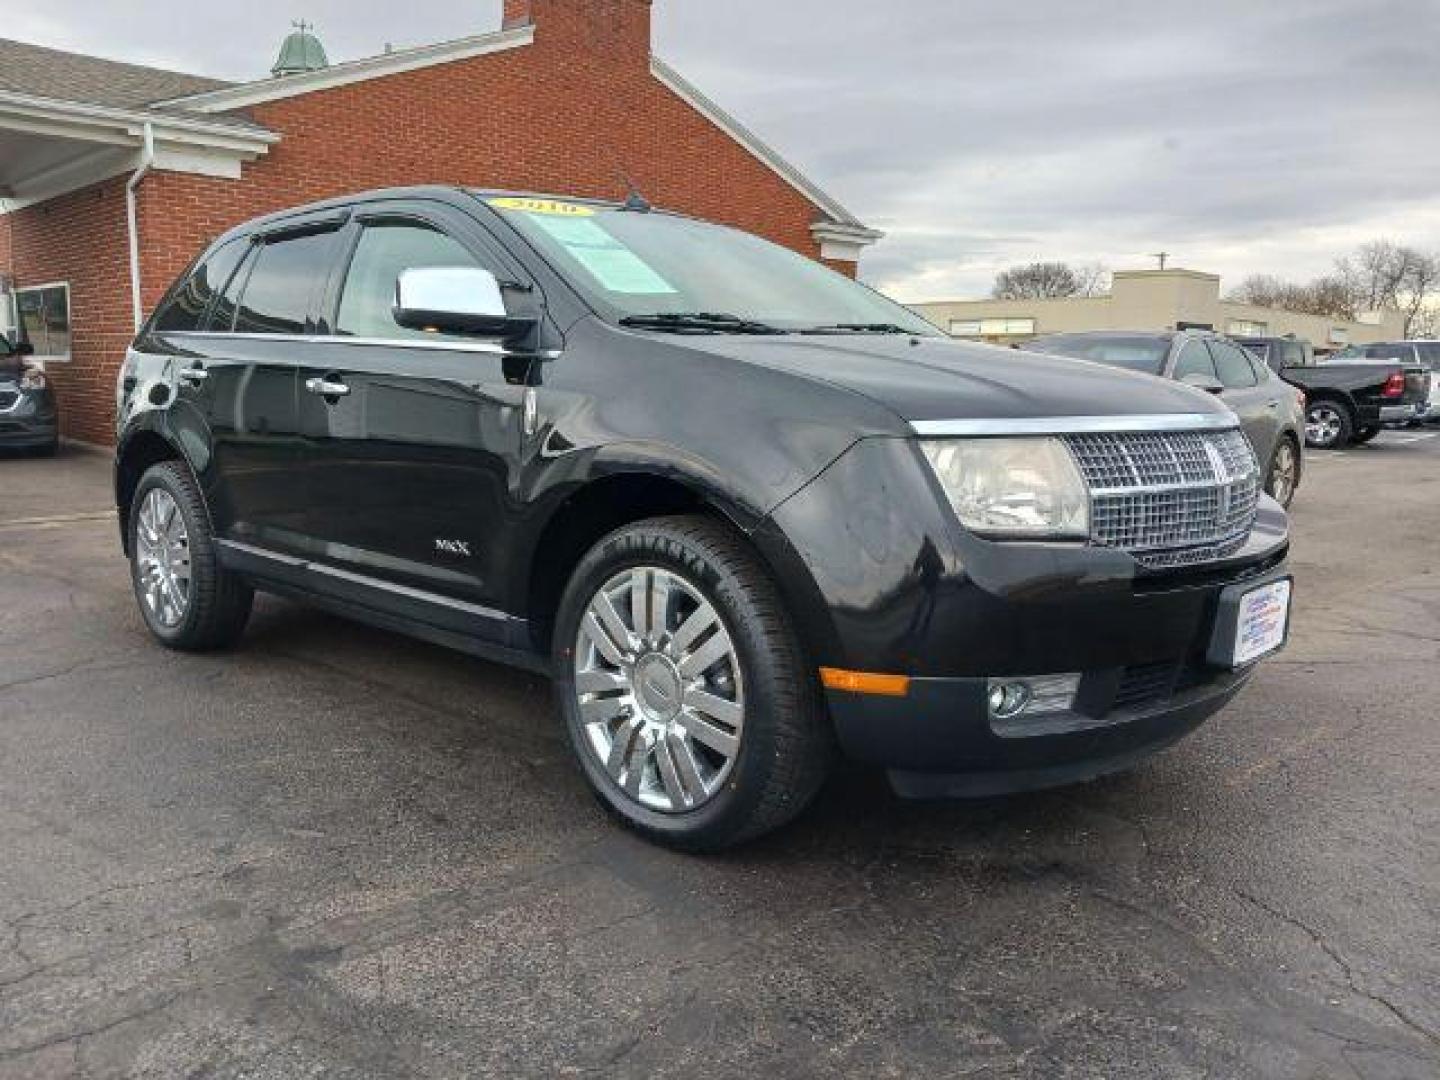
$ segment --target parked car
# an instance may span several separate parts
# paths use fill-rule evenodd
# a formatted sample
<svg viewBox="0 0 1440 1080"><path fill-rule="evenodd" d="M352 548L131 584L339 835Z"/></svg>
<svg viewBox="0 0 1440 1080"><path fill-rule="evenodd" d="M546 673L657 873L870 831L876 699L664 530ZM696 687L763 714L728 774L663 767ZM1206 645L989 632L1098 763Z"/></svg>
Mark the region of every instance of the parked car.
<svg viewBox="0 0 1440 1080"><path fill-rule="evenodd" d="M31 351L27 342L14 342L0 334L0 450L20 449L44 455L52 455L57 452L59 439L59 418L55 395L42 368L26 363Z"/></svg>
<svg viewBox="0 0 1440 1080"><path fill-rule="evenodd" d="M1217 395L1238 416L1259 460L1265 465L1265 490L1288 508L1303 477L1303 437L1305 418L1303 397L1232 341L1210 332L1187 330L1172 332L1091 332L1050 335L1035 339L1023 346L1030 351L1076 358L1176 380Z"/></svg>
<svg viewBox="0 0 1440 1080"><path fill-rule="evenodd" d="M1440 341L1418 340L1350 346L1335 355L1334 359L1355 362L1361 362L1384 359L1410 364L1418 364L1427 368L1431 374L1429 395L1423 407L1418 409L1412 423L1417 424L1427 421L1440 422Z"/></svg>
<svg viewBox="0 0 1440 1080"><path fill-rule="evenodd" d="M1430 394L1428 370L1418 363L1353 355L1344 351L1321 362L1315 361L1309 343L1285 338L1238 337L1234 339L1261 357L1288 382L1306 392L1306 439L1309 446L1319 449L1332 449L1372 440L1388 424L1405 423L1415 418L1426 406Z"/></svg>
<svg viewBox="0 0 1440 1080"><path fill-rule="evenodd" d="M826 776L833 748L885 770L905 796L984 794L1074 782L1128 767L1189 733L1242 690L1258 660L1284 645L1290 600L1287 515L1261 491L1261 471L1234 415L1216 398L1181 385L1069 361L953 342L896 304L800 255L739 231L629 204L427 188L368 193L262 218L220 237L173 288L135 340L119 375L116 501L139 610L152 635L172 649L218 649L241 635L255 589L287 594L368 622L550 674L579 769L607 806L644 836L691 850L715 850L770 830L801 812Z"/></svg>

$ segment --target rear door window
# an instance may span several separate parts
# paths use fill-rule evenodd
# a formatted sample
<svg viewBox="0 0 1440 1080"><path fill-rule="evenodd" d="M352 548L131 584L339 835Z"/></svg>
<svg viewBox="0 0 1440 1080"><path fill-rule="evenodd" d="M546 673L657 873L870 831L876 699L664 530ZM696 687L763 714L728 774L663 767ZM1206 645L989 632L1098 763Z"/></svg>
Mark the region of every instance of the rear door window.
<svg viewBox="0 0 1440 1080"><path fill-rule="evenodd" d="M1256 386L1258 382L1257 374L1245 352L1239 347L1228 342L1213 340L1208 343L1213 356L1219 379L1227 389L1242 389Z"/></svg>
<svg viewBox="0 0 1440 1080"><path fill-rule="evenodd" d="M316 297L327 279L337 234L335 229L325 231L283 236L268 240L262 244L246 283L235 321L235 332L271 335L298 335L306 333Z"/></svg>
<svg viewBox="0 0 1440 1080"><path fill-rule="evenodd" d="M240 295L247 281L259 249L254 243L247 240L244 244L240 264L214 302L203 328L211 332L227 333L233 331Z"/></svg>
<svg viewBox="0 0 1440 1080"><path fill-rule="evenodd" d="M1218 379L1215 363L1203 342L1196 340L1185 343L1177 360L1174 372L1174 379L1182 380L1189 376L1198 376L1208 379Z"/></svg>
<svg viewBox="0 0 1440 1080"><path fill-rule="evenodd" d="M224 245L203 263L197 266L181 286L170 297L157 315L153 329L160 332L186 332L200 330L212 303L229 282L249 246L245 241L237 240Z"/></svg>

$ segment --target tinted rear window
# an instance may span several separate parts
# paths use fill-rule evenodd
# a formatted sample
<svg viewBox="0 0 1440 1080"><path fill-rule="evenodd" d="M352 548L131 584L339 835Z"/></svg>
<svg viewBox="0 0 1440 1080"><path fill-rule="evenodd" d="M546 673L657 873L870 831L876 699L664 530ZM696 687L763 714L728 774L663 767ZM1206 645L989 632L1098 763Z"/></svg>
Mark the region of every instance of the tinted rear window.
<svg viewBox="0 0 1440 1080"><path fill-rule="evenodd" d="M1169 341L1165 339L1134 337L1122 337L1070 336L1062 335L1039 339L1026 345L1027 350L1083 359L1133 371L1159 375L1162 371L1169 352Z"/></svg>
<svg viewBox="0 0 1440 1080"><path fill-rule="evenodd" d="M287 237L267 242L263 247L247 282L235 325L236 332L256 334L304 334L316 287L327 277L336 232L329 231Z"/></svg>
<svg viewBox="0 0 1440 1080"><path fill-rule="evenodd" d="M155 329L161 332L178 332L198 330L217 292L225 287L237 267L242 256L248 249L248 241L238 240L228 243L195 269L181 287L175 292L156 318Z"/></svg>

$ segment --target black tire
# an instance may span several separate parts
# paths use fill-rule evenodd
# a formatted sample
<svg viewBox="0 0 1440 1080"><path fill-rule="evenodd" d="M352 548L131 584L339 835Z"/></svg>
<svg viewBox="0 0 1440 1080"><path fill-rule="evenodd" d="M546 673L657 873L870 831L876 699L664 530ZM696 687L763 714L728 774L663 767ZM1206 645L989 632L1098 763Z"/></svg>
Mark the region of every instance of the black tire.
<svg viewBox="0 0 1440 1080"><path fill-rule="evenodd" d="M1354 421L1349 409L1343 402L1327 399L1316 399L1307 404L1306 419L1306 444L1309 448L1324 450L1337 449L1350 444L1355 428Z"/></svg>
<svg viewBox="0 0 1440 1080"><path fill-rule="evenodd" d="M1351 443L1357 445L1362 445L1370 442L1380 434L1383 429L1380 425L1371 425L1358 428L1351 436Z"/></svg>
<svg viewBox="0 0 1440 1080"><path fill-rule="evenodd" d="M169 649L194 652L212 651L232 645L243 633L253 605L253 590L244 581L221 567L208 512L198 486L188 467L177 460L152 466L141 478L132 501L127 535L130 554L132 583L143 620L154 637ZM183 614L174 626L167 625L147 604L141 582L138 535L141 509L148 494L159 487L171 496L186 528L190 568L188 602Z"/></svg>
<svg viewBox="0 0 1440 1080"><path fill-rule="evenodd" d="M1286 509L1290 507L1302 478L1303 471L1301 451L1297 440L1287 432L1278 439L1267 470L1265 490ZM1288 480L1280 474L1288 452L1290 474Z"/></svg>
<svg viewBox="0 0 1440 1080"><path fill-rule="evenodd" d="M553 652L558 696L573 748L586 778L604 805L633 830L660 844L694 853L717 852L776 829L801 814L821 788L833 759L833 739L822 707L816 674L807 662L777 588L745 542L724 524L700 516L650 519L623 528L602 539L581 561L567 586L556 621ZM597 593L625 570L652 566L680 577L717 611L732 641L745 691L743 731L727 777L708 801L689 811L661 812L634 798L611 776L588 741L576 689L576 648L582 620Z"/></svg>

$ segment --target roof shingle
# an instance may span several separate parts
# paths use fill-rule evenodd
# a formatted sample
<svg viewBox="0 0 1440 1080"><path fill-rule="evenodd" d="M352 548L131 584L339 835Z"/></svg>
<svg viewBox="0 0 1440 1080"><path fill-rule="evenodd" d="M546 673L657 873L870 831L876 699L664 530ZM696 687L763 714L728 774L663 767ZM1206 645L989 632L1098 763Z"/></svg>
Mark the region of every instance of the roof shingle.
<svg viewBox="0 0 1440 1080"><path fill-rule="evenodd" d="M220 80L93 57L0 38L0 90L56 100L89 104L118 109L136 109L173 98L225 88L231 84Z"/></svg>

